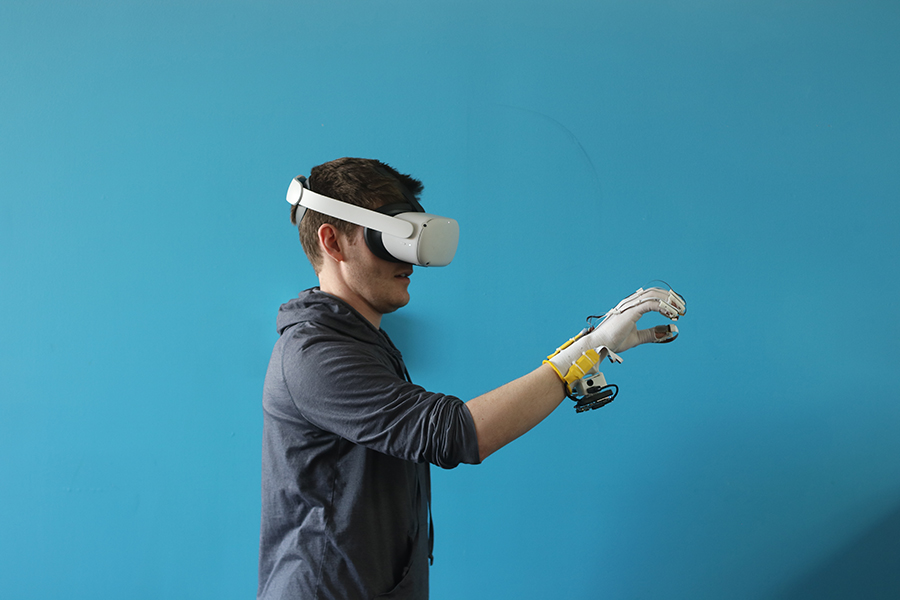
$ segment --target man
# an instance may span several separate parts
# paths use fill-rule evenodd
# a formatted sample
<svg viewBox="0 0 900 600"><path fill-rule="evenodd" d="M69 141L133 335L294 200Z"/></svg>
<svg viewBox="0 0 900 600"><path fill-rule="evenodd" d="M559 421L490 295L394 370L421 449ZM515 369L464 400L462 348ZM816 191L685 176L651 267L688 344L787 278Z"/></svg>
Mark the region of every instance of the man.
<svg viewBox="0 0 900 600"><path fill-rule="evenodd" d="M274 348L264 386L262 517L258 598L427 598L429 561L433 542L430 515L429 462L448 469L462 463L476 464L533 427L554 410L587 372L605 358L641 343L671 341L678 333L673 325L638 331L634 323L650 309L675 319L685 312L681 297L655 288L629 297L594 330L575 339L533 371L497 389L466 402L449 395L430 392L412 383L397 349L380 327L382 316L408 304L411 263L397 261L367 238L364 227L294 204L291 221L299 222L300 240L321 284L282 306L277 320L280 337ZM313 168L307 183L311 193L372 210L399 204L416 211L422 183L376 160L343 158Z"/></svg>

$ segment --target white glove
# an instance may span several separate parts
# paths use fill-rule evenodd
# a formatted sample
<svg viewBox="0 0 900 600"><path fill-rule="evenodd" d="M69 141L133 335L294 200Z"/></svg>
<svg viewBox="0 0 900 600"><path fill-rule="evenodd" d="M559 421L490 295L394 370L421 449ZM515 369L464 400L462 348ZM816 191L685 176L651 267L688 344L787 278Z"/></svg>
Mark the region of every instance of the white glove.
<svg viewBox="0 0 900 600"><path fill-rule="evenodd" d="M686 313L686 305L684 299L672 290L663 290L657 287L645 290L641 289L623 300L606 314L598 326L583 331L560 347L544 361L552 366L559 376L571 388L572 384L589 373L597 371L596 366L606 357L615 362L623 362L617 354L643 343L665 343L673 341L678 336L678 328L673 324L638 330L636 325L641 316L651 311L656 311L674 321Z"/></svg>

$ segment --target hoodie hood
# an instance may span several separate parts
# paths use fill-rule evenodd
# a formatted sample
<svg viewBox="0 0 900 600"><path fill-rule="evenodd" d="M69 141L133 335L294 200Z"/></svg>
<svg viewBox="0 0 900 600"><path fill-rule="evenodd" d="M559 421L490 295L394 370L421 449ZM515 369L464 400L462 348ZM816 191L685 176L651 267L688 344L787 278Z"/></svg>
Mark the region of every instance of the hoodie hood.
<svg viewBox="0 0 900 600"><path fill-rule="evenodd" d="M298 297L282 305L278 312L276 324L279 336L292 326L308 321L312 321L363 342L387 346L394 352L400 355L386 334L381 330L376 328L358 312L344 301L337 297L322 291L318 288L311 288L300 293Z"/></svg>

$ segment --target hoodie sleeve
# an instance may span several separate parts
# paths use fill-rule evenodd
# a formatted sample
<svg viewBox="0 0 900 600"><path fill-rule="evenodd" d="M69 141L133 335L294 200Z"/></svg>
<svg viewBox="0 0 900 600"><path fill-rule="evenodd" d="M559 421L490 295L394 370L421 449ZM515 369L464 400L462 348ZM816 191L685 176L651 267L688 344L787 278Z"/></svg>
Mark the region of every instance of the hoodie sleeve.
<svg viewBox="0 0 900 600"><path fill-rule="evenodd" d="M397 376L389 356L383 348L355 340L330 331L301 325L301 329L286 342L282 359L282 375L293 402L302 416L319 428L376 451L413 462L429 462L443 468L452 468L461 463L477 464L479 460L477 436L473 419L466 405L457 397L428 391Z"/></svg>

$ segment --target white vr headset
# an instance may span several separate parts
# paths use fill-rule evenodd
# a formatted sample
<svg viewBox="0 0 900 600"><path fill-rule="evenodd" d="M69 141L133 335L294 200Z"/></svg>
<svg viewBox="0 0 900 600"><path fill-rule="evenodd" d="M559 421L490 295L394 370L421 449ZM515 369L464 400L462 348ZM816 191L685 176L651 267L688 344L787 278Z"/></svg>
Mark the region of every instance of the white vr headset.
<svg viewBox="0 0 900 600"><path fill-rule="evenodd" d="M409 263L422 266L446 266L452 261L458 245L459 227L456 220L426 213L412 194L403 189L406 202L388 204L376 210L370 210L319 194L310 189L305 177L299 176L293 179L287 192L286 199L291 205L297 205L295 221L298 227L307 208L366 228L365 237L368 248L378 257L393 262Z"/></svg>

